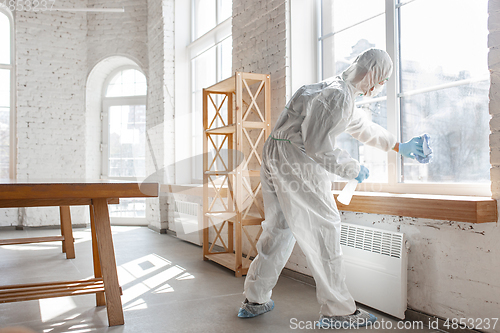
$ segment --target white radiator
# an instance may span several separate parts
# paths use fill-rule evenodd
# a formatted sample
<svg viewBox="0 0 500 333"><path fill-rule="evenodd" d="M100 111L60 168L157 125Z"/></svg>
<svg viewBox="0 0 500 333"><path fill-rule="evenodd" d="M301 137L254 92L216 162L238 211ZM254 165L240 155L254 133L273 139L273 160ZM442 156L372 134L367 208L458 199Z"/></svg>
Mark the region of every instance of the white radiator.
<svg viewBox="0 0 500 333"><path fill-rule="evenodd" d="M407 306L407 257L409 245L403 233L389 231L345 223L341 224L341 242L346 268L346 282L349 290L356 301L401 319L404 319Z"/></svg>
<svg viewBox="0 0 500 333"><path fill-rule="evenodd" d="M177 237L184 240L202 246L202 231L203 227L202 212L199 204L190 202L179 201L175 201L175 214L174 212L175 229Z"/></svg>

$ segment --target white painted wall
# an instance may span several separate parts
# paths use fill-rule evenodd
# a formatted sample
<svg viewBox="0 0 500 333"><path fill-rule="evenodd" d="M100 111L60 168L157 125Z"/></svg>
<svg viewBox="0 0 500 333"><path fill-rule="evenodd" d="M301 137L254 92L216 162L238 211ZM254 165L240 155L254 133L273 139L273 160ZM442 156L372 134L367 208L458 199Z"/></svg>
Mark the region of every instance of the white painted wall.
<svg viewBox="0 0 500 333"><path fill-rule="evenodd" d="M112 2L101 0L88 0L89 7L105 8L109 7L124 8L125 13L87 13L87 66L85 115L86 119L86 179L98 179L101 174L101 154L100 150L101 136L101 123L100 116L102 105L103 84L110 73L119 67L128 65L139 66L143 73L148 77L148 53L144 51L147 47L147 0L117 0Z"/></svg>
<svg viewBox="0 0 500 333"><path fill-rule="evenodd" d="M125 56L131 59L147 73L149 59L147 49L148 40L147 36L148 4L148 0L88 0L89 7L104 8L125 8L125 13L87 13L88 25L88 31L87 35L88 47L88 67L89 71L100 61L110 56Z"/></svg>
<svg viewBox="0 0 500 333"><path fill-rule="evenodd" d="M85 79L87 71L86 34L87 21L85 13L53 12L21 12L15 12L15 29L17 72L17 133L18 137L17 158L17 178L23 180L66 178L85 178L85 172ZM41 225L52 224L59 219L58 208L23 208L21 223L25 225ZM75 209L72 214L74 223L84 223L84 216L80 209ZM70 7L80 5L78 0L70 0L61 5Z"/></svg>
<svg viewBox="0 0 500 333"><path fill-rule="evenodd" d="M174 110L174 86L175 82L174 77L175 68L174 63L174 47L175 43L174 28L174 17L175 11L174 0L148 0L148 40L149 68L147 120L146 119L147 140L146 169L151 178L162 183L175 181L175 171L174 167L175 159ZM166 230L168 226L167 217L168 205L166 196L155 199L147 199L147 210L146 215L151 227L157 230Z"/></svg>
<svg viewBox="0 0 500 333"><path fill-rule="evenodd" d="M102 85L109 71L122 64L134 63L140 66L147 76L149 63L147 19L148 11L146 0L115 0L111 5L109 1L86 0L90 6L103 7L125 7L125 13L42 12L15 12L15 33L17 72L17 96L16 115L18 142L17 169L18 179L27 180L63 178L70 179L98 178L100 174L100 154L101 129L100 114ZM0 216L0 227L20 224L26 226L59 225L59 215L57 207L17 209L11 211L3 210ZM88 223L88 211L83 207L74 207L72 211L73 223L80 224ZM82 0L69 0L57 6L67 8L82 7ZM173 20L172 14L168 20Z"/></svg>
<svg viewBox="0 0 500 333"><path fill-rule="evenodd" d="M232 31L233 45L233 72L238 71L271 74L271 92L272 126L276 120L290 95L289 88L290 75L289 70L289 40L288 36L289 14L289 0L250 1L244 0L233 0L233 27Z"/></svg>

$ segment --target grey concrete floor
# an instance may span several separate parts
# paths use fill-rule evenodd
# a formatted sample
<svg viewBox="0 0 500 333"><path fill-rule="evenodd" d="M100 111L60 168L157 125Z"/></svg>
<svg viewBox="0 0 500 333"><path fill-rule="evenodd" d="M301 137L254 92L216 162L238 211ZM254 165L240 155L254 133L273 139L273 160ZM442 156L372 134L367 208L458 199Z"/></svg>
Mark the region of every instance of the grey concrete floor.
<svg viewBox="0 0 500 333"><path fill-rule="evenodd" d="M282 276L273 292L274 310L257 318L241 319L236 316L240 305L244 298L242 294L244 278L236 278L232 272L212 262L203 261L201 248L168 235L161 235L145 227L112 227L119 278L123 291L122 301L124 310L125 326L108 327L105 307L95 307L95 295L87 295L0 304L0 327L23 326L42 333L75 332L156 332L287 332L299 330L299 325L306 328L319 318L319 306L316 301L315 288L301 282ZM47 281L63 281L90 278L93 274L90 229L74 229L76 259L66 260L59 242L4 246L0 246L0 285L20 284ZM57 229L28 229L24 230L0 230L0 239L57 235ZM375 311L371 311L386 325L367 329L379 331L402 331L397 329L398 321ZM413 328L404 331L435 332L427 328ZM392 325L392 329L387 329L387 325Z"/></svg>

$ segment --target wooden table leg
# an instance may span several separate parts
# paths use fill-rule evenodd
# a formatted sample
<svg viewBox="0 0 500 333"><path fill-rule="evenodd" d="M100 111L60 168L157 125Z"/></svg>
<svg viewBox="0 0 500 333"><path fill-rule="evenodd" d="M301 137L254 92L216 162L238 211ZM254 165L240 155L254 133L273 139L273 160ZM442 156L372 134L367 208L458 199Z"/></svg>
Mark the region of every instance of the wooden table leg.
<svg viewBox="0 0 500 333"><path fill-rule="evenodd" d="M65 237L64 236L64 224L62 222L62 218L60 218L60 222L61 236ZM62 243L62 253L66 253L66 248L65 241L63 238ZM62 215L61 208L60 206L60 216Z"/></svg>
<svg viewBox="0 0 500 333"><path fill-rule="evenodd" d="M106 197L97 199L92 199L92 203L94 211L94 217L98 249L105 290L106 304L109 326L122 325L124 324L123 310L120 295L120 288L118 280L111 230L107 201Z"/></svg>
<svg viewBox="0 0 500 333"><path fill-rule="evenodd" d="M65 251L67 259L74 259L75 257L74 240L72 231L72 227L70 210L70 206L60 206L60 213L61 233L64 237L63 244L63 254Z"/></svg>
<svg viewBox="0 0 500 333"><path fill-rule="evenodd" d="M94 276L97 278L102 278L101 265L99 257L99 253L96 234L94 214L94 210L92 205L90 205L90 220L92 240L93 265L94 267ZM96 295L96 306L102 306L106 305L104 292L97 292Z"/></svg>

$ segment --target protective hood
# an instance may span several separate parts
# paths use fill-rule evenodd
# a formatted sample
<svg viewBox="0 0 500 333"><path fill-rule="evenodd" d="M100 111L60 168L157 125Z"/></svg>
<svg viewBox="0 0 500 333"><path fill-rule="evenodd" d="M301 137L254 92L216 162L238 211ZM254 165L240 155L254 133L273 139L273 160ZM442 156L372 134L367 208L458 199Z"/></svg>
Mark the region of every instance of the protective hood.
<svg viewBox="0 0 500 333"><path fill-rule="evenodd" d="M383 86L381 83L388 79L392 73L393 67L392 61L388 54L384 50L376 49L368 49L357 57L354 61L342 74L342 79L354 88L356 93L360 93L365 96L372 97L378 94L382 90Z"/></svg>

